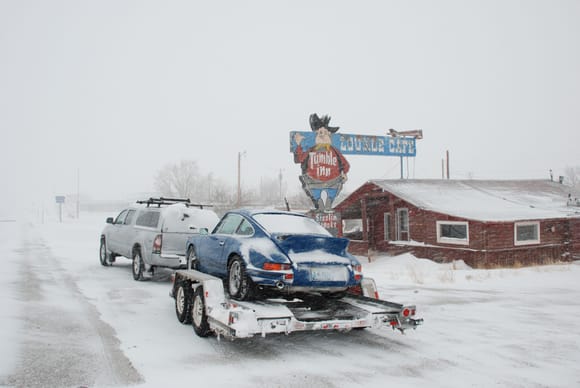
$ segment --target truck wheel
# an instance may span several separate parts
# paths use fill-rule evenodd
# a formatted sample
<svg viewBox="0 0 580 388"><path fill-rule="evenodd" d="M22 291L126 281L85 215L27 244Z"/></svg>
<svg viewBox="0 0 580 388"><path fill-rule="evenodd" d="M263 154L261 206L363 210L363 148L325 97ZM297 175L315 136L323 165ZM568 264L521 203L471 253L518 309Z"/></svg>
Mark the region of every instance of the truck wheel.
<svg viewBox="0 0 580 388"><path fill-rule="evenodd" d="M132 262L132 271L134 280L140 281L144 279L143 275L144 269L144 264L142 259L141 254L139 249L135 249L133 253Z"/></svg>
<svg viewBox="0 0 580 388"><path fill-rule="evenodd" d="M239 256L235 256L231 261L228 267L228 290L231 297L240 300L248 300L252 298L253 294L252 280L246 275L245 266L242 260Z"/></svg>
<svg viewBox="0 0 580 388"><path fill-rule="evenodd" d="M108 260L108 258L106 246L106 242L105 237L102 237L101 240L99 253L101 265L106 266L110 266L111 264Z"/></svg>
<svg viewBox="0 0 580 388"><path fill-rule="evenodd" d="M191 313L190 287L187 286L190 285L186 282L180 282L177 287L175 294L175 308L176 314L178 321L183 324L187 324L191 323L192 316Z"/></svg>
<svg viewBox="0 0 580 388"><path fill-rule="evenodd" d="M187 269L190 270L197 270L198 266L197 258L195 248L194 246L190 246L188 249L187 254Z"/></svg>
<svg viewBox="0 0 580 388"><path fill-rule="evenodd" d="M205 337L209 336L211 332L209 327L207 315L205 309L205 304L203 286L198 286L195 291L193 297L193 303L191 309L191 318L194 331L197 335L201 337Z"/></svg>

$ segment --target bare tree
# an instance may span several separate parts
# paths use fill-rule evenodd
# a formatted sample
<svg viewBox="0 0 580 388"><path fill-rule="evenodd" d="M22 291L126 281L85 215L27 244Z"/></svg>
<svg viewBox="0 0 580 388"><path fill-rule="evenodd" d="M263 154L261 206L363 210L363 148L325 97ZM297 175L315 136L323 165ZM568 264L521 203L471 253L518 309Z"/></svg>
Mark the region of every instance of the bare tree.
<svg viewBox="0 0 580 388"><path fill-rule="evenodd" d="M194 199L201 191L201 179L197 162L192 160L183 160L177 163L169 163L159 170L155 178L154 184L155 188L165 196Z"/></svg>
<svg viewBox="0 0 580 388"><path fill-rule="evenodd" d="M577 188L580 188L580 166L576 166L572 167L568 165L565 169L565 175L570 185Z"/></svg>

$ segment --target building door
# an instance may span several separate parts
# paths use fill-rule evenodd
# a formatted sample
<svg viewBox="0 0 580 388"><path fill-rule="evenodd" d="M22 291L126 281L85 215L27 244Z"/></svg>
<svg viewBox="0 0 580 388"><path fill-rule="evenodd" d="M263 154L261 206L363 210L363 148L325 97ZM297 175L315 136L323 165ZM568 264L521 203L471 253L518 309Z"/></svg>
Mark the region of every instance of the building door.
<svg viewBox="0 0 580 388"><path fill-rule="evenodd" d="M409 232L409 216L408 209L404 208L399 208L401 209L397 209L397 240L402 241L407 241L410 239Z"/></svg>

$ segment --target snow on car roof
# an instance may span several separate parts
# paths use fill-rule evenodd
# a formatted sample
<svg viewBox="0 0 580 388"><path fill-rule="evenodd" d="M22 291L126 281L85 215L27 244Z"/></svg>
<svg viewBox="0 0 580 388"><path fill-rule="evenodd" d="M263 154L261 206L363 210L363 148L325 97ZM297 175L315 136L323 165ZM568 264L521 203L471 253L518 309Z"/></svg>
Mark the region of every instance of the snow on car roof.
<svg viewBox="0 0 580 388"><path fill-rule="evenodd" d="M577 196L570 187L559 183L545 180L393 180L371 180L370 182L420 208L469 219L485 221L505 221L570 217L580 217L580 207L567 206L568 195Z"/></svg>

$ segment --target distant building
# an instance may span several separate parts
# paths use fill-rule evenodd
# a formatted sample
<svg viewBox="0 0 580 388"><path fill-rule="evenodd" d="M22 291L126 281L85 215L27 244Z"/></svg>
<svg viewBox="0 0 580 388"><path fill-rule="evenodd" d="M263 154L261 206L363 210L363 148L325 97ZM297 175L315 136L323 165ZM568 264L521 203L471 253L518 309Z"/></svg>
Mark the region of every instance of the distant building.
<svg viewBox="0 0 580 388"><path fill-rule="evenodd" d="M349 248L352 253L366 255L369 251L395 254L407 251L419 257L442 262L461 260L474 267L508 266L567 261L580 258L580 207L571 198L578 198L568 186L555 182L540 180L371 180L364 184L334 207L339 219L339 234L352 239Z"/></svg>

